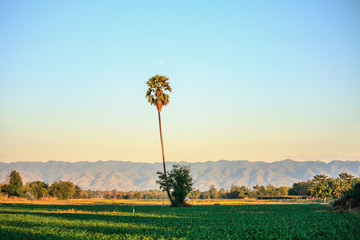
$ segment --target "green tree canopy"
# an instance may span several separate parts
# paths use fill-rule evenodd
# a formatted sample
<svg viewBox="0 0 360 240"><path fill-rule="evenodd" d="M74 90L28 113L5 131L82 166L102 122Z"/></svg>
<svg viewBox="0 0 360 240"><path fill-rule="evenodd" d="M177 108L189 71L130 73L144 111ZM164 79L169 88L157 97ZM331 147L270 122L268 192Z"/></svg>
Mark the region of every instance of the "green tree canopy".
<svg viewBox="0 0 360 240"><path fill-rule="evenodd" d="M155 105L159 113L162 109L162 106L166 106L170 101L170 98L168 94L164 93L164 91L168 91L171 92L172 90L169 84L169 78L166 76L162 76L158 74L149 79L147 82L148 87L149 87L146 93L146 99L147 97L149 103Z"/></svg>
<svg viewBox="0 0 360 240"><path fill-rule="evenodd" d="M11 172L9 178L9 184L6 184L1 187L1 192L7 193L9 198L14 196L17 197L21 197L24 195L23 182L21 177L19 173L15 170Z"/></svg>
<svg viewBox="0 0 360 240"><path fill-rule="evenodd" d="M189 197L192 199L199 199L200 195L201 195L201 191L199 189L195 189L197 190L194 190L189 193Z"/></svg>
<svg viewBox="0 0 360 240"><path fill-rule="evenodd" d="M35 181L27 184L29 190L32 195L33 196L37 199L40 199L46 197L48 193L49 189L49 185L43 182L39 181Z"/></svg>
<svg viewBox="0 0 360 240"><path fill-rule="evenodd" d="M9 182L9 184L13 185L15 188L19 188L23 187L23 182L19 172L18 172L15 170L10 173Z"/></svg>
<svg viewBox="0 0 360 240"><path fill-rule="evenodd" d="M329 180L328 176L321 174L317 174L319 175L315 175L313 179L310 183L309 190L310 195L315 195L313 196L318 197L320 196L322 198L326 197L331 196L332 190L329 186L328 180Z"/></svg>
<svg viewBox="0 0 360 240"><path fill-rule="evenodd" d="M350 189L352 186L355 179L355 176L352 175L345 172L346 173L340 173L339 176L341 180L343 189L343 193L344 192Z"/></svg>
<svg viewBox="0 0 360 240"><path fill-rule="evenodd" d="M211 200L212 199L217 199L218 197L218 192L214 185L212 184L210 187L209 192Z"/></svg>
<svg viewBox="0 0 360 240"><path fill-rule="evenodd" d="M227 194L227 191L223 188L221 188L218 193L218 197L221 198L226 198Z"/></svg>
<svg viewBox="0 0 360 240"><path fill-rule="evenodd" d="M292 188L290 192L289 190L289 194L294 195L307 195L309 188L309 184L311 183L307 182L297 182L299 183L294 183L292 186Z"/></svg>
<svg viewBox="0 0 360 240"><path fill-rule="evenodd" d="M165 174L162 172L157 172L159 180L156 182L160 185L160 189L165 189L168 187L171 194L173 198L172 206L179 207L189 206L185 201L186 196L193 190L193 186L194 182L190 174L190 167L188 166L181 165L175 164L177 165L173 165L173 169L167 173L167 181L168 185L166 186Z"/></svg>
<svg viewBox="0 0 360 240"><path fill-rule="evenodd" d="M60 182L54 181L56 182L53 182L50 188L50 194L55 197L56 197L61 200L66 200L73 197L73 196L75 192L75 186L72 182L66 181L58 181Z"/></svg>

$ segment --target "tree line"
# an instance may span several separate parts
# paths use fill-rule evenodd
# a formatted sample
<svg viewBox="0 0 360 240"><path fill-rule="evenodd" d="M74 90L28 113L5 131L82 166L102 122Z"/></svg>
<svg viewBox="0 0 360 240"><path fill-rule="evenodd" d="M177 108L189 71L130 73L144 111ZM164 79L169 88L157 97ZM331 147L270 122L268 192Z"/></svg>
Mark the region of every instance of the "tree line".
<svg viewBox="0 0 360 240"><path fill-rule="evenodd" d="M352 187L355 182L360 182L360 178L356 178L348 173L340 173L338 178L331 178L321 174L313 176L313 179L303 182L294 183L291 188L286 186L276 187L270 184L266 186L255 185L251 188L244 186L240 186L232 185L230 190L221 189L217 190L213 184L210 189L206 191L201 191L197 189L192 190L187 196L191 199L238 199L255 198L259 199L266 198L283 197L291 195L304 196L311 198L338 198ZM1 192L6 194L10 197L24 197L32 199L44 199L54 197L61 200L74 199L105 198L103 199L168 199L167 194L160 190L126 191L111 190L103 191L84 190L77 185L69 181L54 181L51 185L40 181L36 181L30 182L24 185L20 173L15 170L10 173L8 183L0 185ZM162 189L165 189L165 183L162 184Z"/></svg>
<svg viewBox="0 0 360 240"><path fill-rule="evenodd" d="M270 184L266 186L262 186L256 185L252 189L246 186L240 186L232 185L229 191L222 188L219 190L217 190L214 185L211 185L209 190L201 192L199 189L194 190L189 194L189 198L194 199L234 199L257 198L269 197L282 196L287 196L289 191L289 187L283 186L278 188Z"/></svg>
<svg viewBox="0 0 360 240"><path fill-rule="evenodd" d="M345 172L346 173L340 173L338 178L332 178L322 174L315 175L313 179L306 182L301 182L293 184L292 191L289 193L296 195L307 195L313 198L324 198L328 197L339 198L342 194L346 192L353 187L355 183L360 182L360 177L356 178L356 177Z"/></svg>
<svg viewBox="0 0 360 240"><path fill-rule="evenodd" d="M60 200L75 199L88 199L93 198L116 199L165 199L163 191L159 190L130 191L119 191L115 190L107 191L102 191L84 190L80 187L72 182L68 181L54 181L51 185L41 181L28 182L24 185L20 173L15 170L10 173L8 182L4 184L0 184L0 191L10 197L16 197L32 199L39 199L56 198Z"/></svg>
<svg viewBox="0 0 360 240"><path fill-rule="evenodd" d="M355 182L360 182L360 178L358 178L345 172L346 173L340 173L338 178L332 178L322 174L316 175L312 179L305 182L301 182L295 183L290 187L283 186L279 187L270 184L266 186L262 186L256 185L252 187L252 189L246 186L240 186L232 185L229 191L222 188L218 191L212 184L209 190L202 192L199 189L191 191L188 197L196 199L233 199L256 198L260 199L262 198L266 198L290 196L302 196L312 198L338 198L350 189L351 189Z"/></svg>
<svg viewBox="0 0 360 240"><path fill-rule="evenodd" d="M31 199L42 199L51 197L55 197L61 200L66 200L72 198L83 198L83 190L77 185L69 181L55 181L50 185L41 181L36 181L30 182L24 185L21 177L19 173L15 170L10 173L10 174L8 183L1 185L1 192L6 194L10 197L25 197Z"/></svg>

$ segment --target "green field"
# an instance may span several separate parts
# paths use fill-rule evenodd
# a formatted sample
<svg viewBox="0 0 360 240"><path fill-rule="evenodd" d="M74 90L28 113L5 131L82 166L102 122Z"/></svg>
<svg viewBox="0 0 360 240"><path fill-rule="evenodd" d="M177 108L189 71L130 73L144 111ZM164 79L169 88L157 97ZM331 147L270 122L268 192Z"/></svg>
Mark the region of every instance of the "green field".
<svg viewBox="0 0 360 240"><path fill-rule="evenodd" d="M189 208L171 208L167 206L135 206L133 211L133 207L129 205L34 205L12 204L0 204L0 239L7 239L306 239L360 239L360 218L350 213L334 212L329 206L315 204L305 205L299 204L295 205L247 205L225 206L221 205L205 206L196 206Z"/></svg>

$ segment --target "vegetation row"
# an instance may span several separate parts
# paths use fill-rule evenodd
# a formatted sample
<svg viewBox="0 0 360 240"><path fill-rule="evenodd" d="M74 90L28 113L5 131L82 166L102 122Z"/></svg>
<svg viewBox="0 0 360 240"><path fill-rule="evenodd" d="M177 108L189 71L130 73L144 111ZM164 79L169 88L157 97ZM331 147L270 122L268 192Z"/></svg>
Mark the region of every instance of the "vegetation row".
<svg viewBox="0 0 360 240"><path fill-rule="evenodd" d="M348 173L341 173L338 178L330 178L324 175L317 175L312 179L305 182L294 183L290 188L285 186L277 187L270 185L265 186L255 185L252 189L246 186L240 186L232 185L229 191L222 188L218 190L212 185L208 191L201 191L197 189L190 190L187 197L191 199L242 199L247 198L270 199L283 199L290 198L289 195L309 198L338 198L346 192L349 191L356 182L360 182L360 178L356 178ZM1 192L9 197L25 197L31 199L42 199L51 197L55 197L61 200L72 199L87 199L94 198L117 199L168 199L164 192L160 190L128 191L120 191L116 190L104 191L82 190L78 185L68 181L56 181L50 184L40 181L28 182L25 186L19 173L15 170L10 173L9 181L1 186ZM175 177L169 174L169 179ZM175 183L170 181L170 185ZM165 187L164 182L161 186Z"/></svg>

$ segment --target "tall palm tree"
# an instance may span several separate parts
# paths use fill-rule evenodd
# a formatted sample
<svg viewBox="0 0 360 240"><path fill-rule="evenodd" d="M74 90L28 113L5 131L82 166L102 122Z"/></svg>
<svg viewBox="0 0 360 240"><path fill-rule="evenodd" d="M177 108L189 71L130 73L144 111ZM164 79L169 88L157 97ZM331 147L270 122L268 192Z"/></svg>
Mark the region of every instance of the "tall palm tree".
<svg viewBox="0 0 360 240"><path fill-rule="evenodd" d="M166 168L165 163L164 147L163 142L161 123L161 117L160 113L162 109L162 107L167 105L169 103L170 99L169 95L163 92L167 91L171 92L172 90L168 82L169 78L166 76L162 76L157 74L149 79L147 82L147 84L149 88L146 93L146 97L151 105L153 104L156 106L158 113L159 124L160 136L162 151L163 165L165 180L166 190L169 198L172 204L174 204L174 201L170 193L168 185Z"/></svg>

